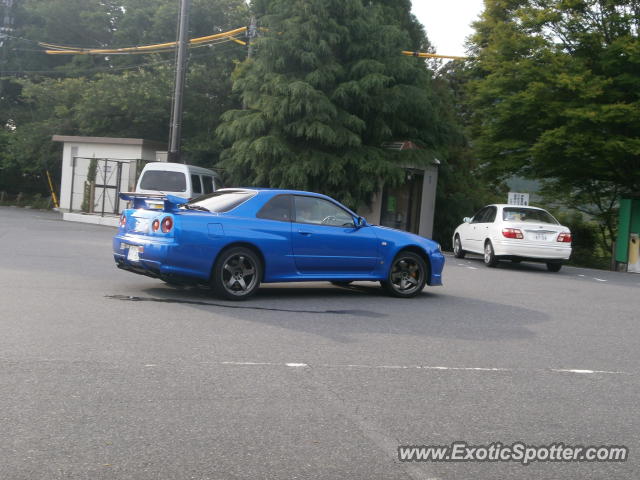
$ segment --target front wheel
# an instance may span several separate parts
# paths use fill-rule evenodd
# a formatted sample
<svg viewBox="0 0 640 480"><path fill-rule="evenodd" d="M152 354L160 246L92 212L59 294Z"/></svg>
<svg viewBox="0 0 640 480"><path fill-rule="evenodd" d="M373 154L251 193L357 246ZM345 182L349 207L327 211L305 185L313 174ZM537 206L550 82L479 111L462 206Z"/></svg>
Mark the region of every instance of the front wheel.
<svg viewBox="0 0 640 480"><path fill-rule="evenodd" d="M459 236L456 235L453 248L455 257L461 259L465 257L465 253L466 253L462 248L461 242Z"/></svg>
<svg viewBox="0 0 640 480"><path fill-rule="evenodd" d="M498 261L495 255L493 247L491 242L487 241L485 245L484 252L484 262L486 266L491 267L497 267Z"/></svg>
<svg viewBox="0 0 640 480"><path fill-rule="evenodd" d="M394 260L389 271L388 280L381 282L382 285L389 294L396 297L407 298L414 297L422 291L426 283L428 270L427 266L423 258L412 252L406 251L400 253Z"/></svg>
<svg viewBox="0 0 640 480"><path fill-rule="evenodd" d="M254 295L260 285L260 281L262 274L262 265L260 260L256 254L250 249L243 247L235 247L221 253L214 266L211 283L213 291L219 296L231 300L244 300L249 298Z"/></svg>
<svg viewBox="0 0 640 480"><path fill-rule="evenodd" d="M557 262L550 262L545 265L547 265L547 269L551 272L557 272L561 270L562 264Z"/></svg>

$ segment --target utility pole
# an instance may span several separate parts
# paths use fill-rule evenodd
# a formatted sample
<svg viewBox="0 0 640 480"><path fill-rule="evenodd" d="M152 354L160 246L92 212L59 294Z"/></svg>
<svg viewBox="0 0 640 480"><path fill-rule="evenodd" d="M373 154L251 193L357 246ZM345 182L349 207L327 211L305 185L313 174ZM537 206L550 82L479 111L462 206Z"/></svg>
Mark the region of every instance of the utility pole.
<svg viewBox="0 0 640 480"><path fill-rule="evenodd" d="M253 55L253 46L254 40L257 35L257 24L255 15L250 17L250 23L247 34L248 38L248 58L251 58Z"/></svg>
<svg viewBox="0 0 640 480"><path fill-rule="evenodd" d="M181 0L180 9L180 14L178 28L178 47L177 45L174 92L171 115L169 142L168 161L173 162L181 162L181 135L183 111L183 97L188 58L188 40L189 0Z"/></svg>
<svg viewBox="0 0 640 480"><path fill-rule="evenodd" d="M247 44L248 42L247 58L252 58L253 54L253 46L254 40L257 35L257 24L255 16L251 16L250 23L249 27L247 31L247 39L248 37ZM247 110L249 108L243 99L243 110Z"/></svg>
<svg viewBox="0 0 640 480"><path fill-rule="evenodd" d="M0 5L2 8L2 16L0 19L2 22L0 25L0 99L2 94L4 81L3 78L5 68L7 61L8 38L13 29L13 24L14 20L12 14L12 9L14 0L0 0Z"/></svg>

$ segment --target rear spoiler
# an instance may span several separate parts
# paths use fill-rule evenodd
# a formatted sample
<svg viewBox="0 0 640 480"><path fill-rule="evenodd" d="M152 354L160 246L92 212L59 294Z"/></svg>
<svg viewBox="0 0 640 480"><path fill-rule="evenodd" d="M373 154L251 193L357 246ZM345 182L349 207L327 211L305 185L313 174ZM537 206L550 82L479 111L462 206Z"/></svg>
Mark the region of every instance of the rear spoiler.
<svg viewBox="0 0 640 480"><path fill-rule="evenodd" d="M153 193L120 192L119 197L123 200L133 202L133 208L136 209L142 208L149 209L153 208L147 202L147 200L155 200L162 201L164 205L163 211L169 211L174 210L181 205L188 203L189 199L184 198L168 194Z"/></svg>

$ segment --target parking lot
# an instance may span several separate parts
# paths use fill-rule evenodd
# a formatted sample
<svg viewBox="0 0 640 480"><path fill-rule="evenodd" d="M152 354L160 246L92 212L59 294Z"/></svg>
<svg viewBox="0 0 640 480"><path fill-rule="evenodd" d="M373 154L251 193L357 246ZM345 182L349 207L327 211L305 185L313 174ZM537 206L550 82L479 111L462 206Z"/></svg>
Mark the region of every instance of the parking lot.
<svg viewBox="0 0 640 480"><path fill-rule="evenodd" d="M364 283L342 288L325 283L264 285L252 300L238 304L213 298L205 289L169 287L160 281L116 270L111 254L112 228L64 222L55 213L0 207L0 446L2 479L362 479L546 479L637 478L639 469L640 425L638 418L640 339L640 275L564 267L559 273L548 273L544 265L503 263L497 269L486 269L479 257L459 260L447 255L443 287L429 288L416 299L390 299L377 285ZM399 462L397 448L402 445L445 445L461 440L473 445L521 441L533 445L626 445L631 457L624 463L536 463L529 465L488 462Z"/></svg>

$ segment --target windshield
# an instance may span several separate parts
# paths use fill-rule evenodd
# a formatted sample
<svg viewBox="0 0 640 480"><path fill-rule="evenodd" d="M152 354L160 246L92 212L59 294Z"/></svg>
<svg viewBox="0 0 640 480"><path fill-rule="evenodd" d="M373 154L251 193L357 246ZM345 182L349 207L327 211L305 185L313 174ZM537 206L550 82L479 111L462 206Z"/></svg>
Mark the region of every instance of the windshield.
<svg viewBox="0 0 640 480"><path fill-rule="evenodd" d="M184 173L180 172L155 170L148 170L143 174L140 184L140 188L144 190L155 190L165 192L186 192L186 178Z"/></svg>
<svg viewBox="0 0 640 480"><path fill-rule="evenodd" d="M248 191L218 191L208 195L204 195L199 197L195 200L186 204L186 208L192 206L205 208L211 212L222 213L230 211L238 206L256 194L256 192Z"/></svg>
<svg viewBox="0 0 640 480"><path fill-rule="evenodd" d="M513 222L540 223L544 223L558 225L558 222L547 212L543 210L515 207L508 207L503 209L503 220Z"/></svg>

